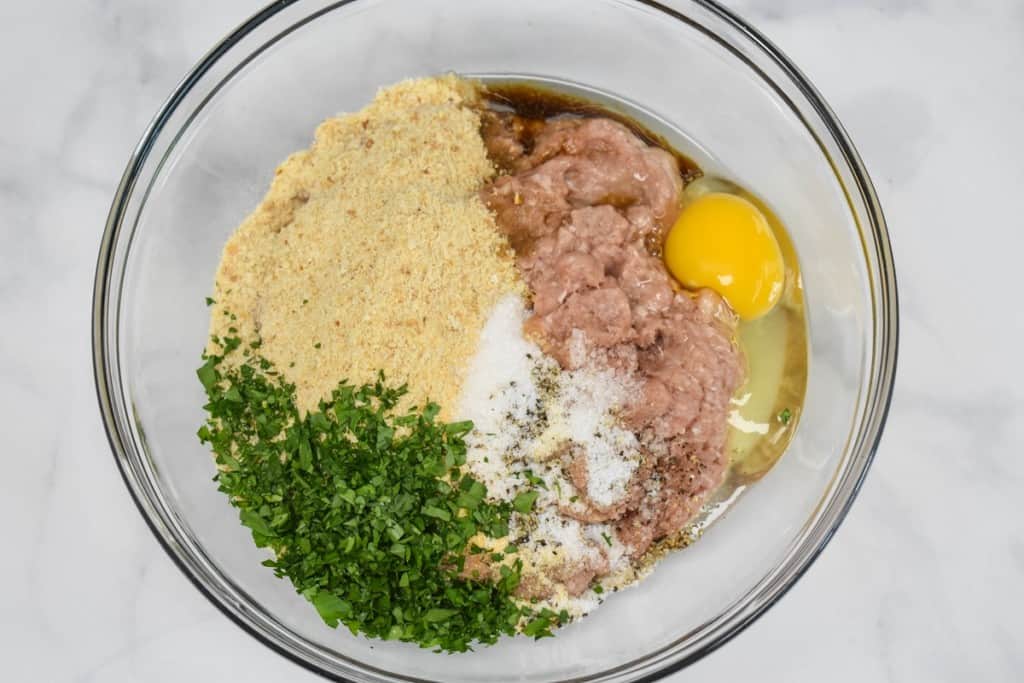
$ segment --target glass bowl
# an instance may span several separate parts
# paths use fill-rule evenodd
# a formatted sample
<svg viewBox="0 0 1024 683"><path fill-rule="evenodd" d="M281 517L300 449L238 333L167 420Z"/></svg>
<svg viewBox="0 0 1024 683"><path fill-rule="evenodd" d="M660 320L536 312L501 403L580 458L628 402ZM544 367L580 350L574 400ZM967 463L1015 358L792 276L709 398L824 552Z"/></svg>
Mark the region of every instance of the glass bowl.
<svg viewBox="0 0 1024 683"><path fill-rule="evenodd" d="M275 2L239 27L202 59L172 94L133 153L114 200L99 254L94 297L94 359L99 403L116 460L137 506L170 556L211 602L262 642L316 672L344 681L652 681L712 651L742 630L783 595L822 550L852 503L878 444L893 386L897 340L896 285L884 219L864 167L831 110L798 70L760 34L714 2L690 0L660 3L634 0L352 0ZM465 655L439 655L408 644L372 641L326 627L308 603L259 563L264 558L215 484L213 460L194 435L203 418L204 395L195 374L207 331L207 296L224 241L266 191L276 165L291 152L309 146L314 128L323 118L362 107L379 87L405 78L449 71L552 78L628 100L710 151L718 165L771 204L790 232L801 260L809 326L809 385L799 431L783 459L692 547L669 557L639 586L612 597L595 614L541 642L519 637Z"/></svg>

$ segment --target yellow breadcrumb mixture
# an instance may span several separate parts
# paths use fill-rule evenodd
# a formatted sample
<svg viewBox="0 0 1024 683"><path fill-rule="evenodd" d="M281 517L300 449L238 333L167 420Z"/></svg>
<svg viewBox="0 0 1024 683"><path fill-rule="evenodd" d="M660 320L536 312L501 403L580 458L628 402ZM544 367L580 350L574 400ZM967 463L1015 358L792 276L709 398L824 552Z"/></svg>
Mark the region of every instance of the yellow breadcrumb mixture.
<svg viewBox="0 0 1024 683"><path fill-rule="evenodd" d="M318 127L313 145L282 162L263 201L227 241L216 277L211 322L211 335L237 335L245 342L261 339L260 352L296 386L299 409L310 410L343 379L355 384L373 381L382 369L390 382L409 384L408 405L431 400L442 406L442 416L451 417L466 365L476 348L480 331L492 307L504 294L521 289L508 245L476 193L495 172L481 137L479 116L469 105L475 101L474 87L452 76L405 81L380 91L372 103L359 112L328 119Z"/></svg>

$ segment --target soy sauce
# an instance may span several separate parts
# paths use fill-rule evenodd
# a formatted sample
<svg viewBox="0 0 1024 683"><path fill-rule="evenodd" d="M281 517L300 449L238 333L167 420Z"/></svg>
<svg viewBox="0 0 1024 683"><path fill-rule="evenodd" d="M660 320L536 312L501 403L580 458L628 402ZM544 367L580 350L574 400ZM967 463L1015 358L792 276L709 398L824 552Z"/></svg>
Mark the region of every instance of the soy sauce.
<svg viewBox="0 0 1024 683"><path fill-rule="evenodd" d="M544 121L556 118L609 118L625 126L646 144L663 149L676 159L684 186L701 177L703 173L695 161L678 151L663 137L629 116L592 101L532 84L517 82L488 82L482 93L488 106L497 111L509 111L521 118L527 134L537 134L543 127Z"/></svg>

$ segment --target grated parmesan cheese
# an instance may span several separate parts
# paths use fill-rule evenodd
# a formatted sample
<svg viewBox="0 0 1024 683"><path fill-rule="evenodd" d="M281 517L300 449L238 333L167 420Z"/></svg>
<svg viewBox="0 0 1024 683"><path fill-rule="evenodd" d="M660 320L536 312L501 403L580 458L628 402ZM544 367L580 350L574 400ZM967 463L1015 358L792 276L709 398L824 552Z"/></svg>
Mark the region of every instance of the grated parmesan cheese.
<svg viewBox="0 0 1024 683"><path fill-rule="evenodd" d="M216 278L211 313L211 335L239 336L245 344L260 339L261 352L295 387L300 410L312 408L345 378L356 385L374 381L382 369L394 384L409 383L408 406L431 399L441 405L443 418L450 418L466 366L477 345L478 334L494 304L506 293L522 290L506 239L497 231L493 217L478 198L479 188L495 173L479 132L480 119L472 86L454 76L406 81L386 88L362 111L325 120L318 128L312 147L292 155L279 166L265 198L226 243Z"/></svg>

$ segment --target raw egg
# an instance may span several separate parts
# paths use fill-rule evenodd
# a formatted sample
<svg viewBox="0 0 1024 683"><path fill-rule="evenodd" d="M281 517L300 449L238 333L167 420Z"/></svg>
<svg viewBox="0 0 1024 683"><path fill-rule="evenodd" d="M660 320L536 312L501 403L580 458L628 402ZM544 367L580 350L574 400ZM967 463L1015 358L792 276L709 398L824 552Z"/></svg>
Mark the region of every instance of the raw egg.
<svg viewBox="0 0 1024 683"><path fill-rule="evenodd" d="M720 192L712 192L698 197L684 209L667 235L664 246L664 260L669 271L685 286L692 289L706 287L720 293L742 320L756 319L770 311L779 300L783 292L785 279L785 266L779 245L768 221L758 207L742 197Z"/></svg>

